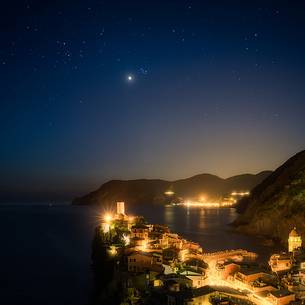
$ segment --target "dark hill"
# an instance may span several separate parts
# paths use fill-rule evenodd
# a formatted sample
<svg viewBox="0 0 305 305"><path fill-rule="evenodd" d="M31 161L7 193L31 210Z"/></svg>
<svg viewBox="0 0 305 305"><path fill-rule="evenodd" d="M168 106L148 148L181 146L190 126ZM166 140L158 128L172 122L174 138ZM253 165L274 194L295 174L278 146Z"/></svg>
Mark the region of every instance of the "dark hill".
<svg viewBox="0 0 305 305"><path fill-rule="evenodd" d="M177 202L184 198L196 197L203 194L212 200L223 196L234 190L241 191L250 190L268 176L270 175L271 171L265 171L256 175L248 174L236 176L226 179L220 178L214 175L206 174L197 175L192 177L171 182L163 180L142 179L138 180L112 180L104 184L97 190L74 200L72 204L96 204L109 205L113 204L117 201L125 201L128 205L143 204L166 204L169 200ZM163 193L168 190L175 191L175 195L168 197Z"/></svg>
<svg viewBox="0 0 305 305"><path fill-rule="evenodd" d="M253 189L250 196L241 200L238 205L237 209L241 214L234 223L240 231L247 233L261 235L279 239L286 242L290 230L291 230L295 225L305 238L305 151L301 151L287 161Z"/></svg>

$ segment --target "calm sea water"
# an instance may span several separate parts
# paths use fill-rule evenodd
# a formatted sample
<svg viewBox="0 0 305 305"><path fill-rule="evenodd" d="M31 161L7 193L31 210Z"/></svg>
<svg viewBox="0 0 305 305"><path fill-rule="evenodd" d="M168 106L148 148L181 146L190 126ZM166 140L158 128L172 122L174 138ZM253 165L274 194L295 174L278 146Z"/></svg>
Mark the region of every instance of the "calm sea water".
<svg viewBox="0 0 305 305"><path fill-rule="evenodd" d="M90 292L92 281L90 269L90 250L94 229L97 224L101 211L95 208L82 206L58 205L49 206L45 205L0 205L0 297L0 304L10 305L41 304L47 305L52 304L60 305L67 304L83 305L87 303ZM234 233L227 224L231 223L236 217L235 209L205 209L177 207L146 207L133 208L127 212L145 216L149 222L168 224L172 230L182 234L186 238L200 243L205 251L215 251L224 249L245 248L259 253L263 259L276 249L262 245L259 239Z"/></svg>

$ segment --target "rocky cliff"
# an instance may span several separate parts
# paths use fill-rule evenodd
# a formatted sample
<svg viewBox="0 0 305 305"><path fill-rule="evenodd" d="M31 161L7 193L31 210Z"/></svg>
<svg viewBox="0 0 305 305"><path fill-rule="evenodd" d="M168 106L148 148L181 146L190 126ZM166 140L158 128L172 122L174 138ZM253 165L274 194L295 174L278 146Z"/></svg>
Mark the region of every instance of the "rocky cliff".
<svg viewBox="0 0 305 305"><path fill-rule="evenodd" d="M253 189L250 196L241 200L238 205L237 209L241 214L234 223L238 230L247 233L266 236L280 240L286 244L289 231L295 226L305 240L305 151L301 151L287 161L270 175L261 183Z"/></svg>

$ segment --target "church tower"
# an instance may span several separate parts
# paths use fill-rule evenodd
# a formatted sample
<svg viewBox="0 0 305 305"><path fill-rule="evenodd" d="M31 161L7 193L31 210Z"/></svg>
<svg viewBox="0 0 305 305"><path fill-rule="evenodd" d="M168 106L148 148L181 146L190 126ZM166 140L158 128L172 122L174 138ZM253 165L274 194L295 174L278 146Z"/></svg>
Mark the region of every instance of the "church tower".
<svg viewBox="0 0 305 305"><path fill-rule="evenodd" d="M297 232L295 227L290 233L289 235L288 242L288 251L291 252L292 252L297 249L301 247L302 245L302 241L301 237Z"/></svg>

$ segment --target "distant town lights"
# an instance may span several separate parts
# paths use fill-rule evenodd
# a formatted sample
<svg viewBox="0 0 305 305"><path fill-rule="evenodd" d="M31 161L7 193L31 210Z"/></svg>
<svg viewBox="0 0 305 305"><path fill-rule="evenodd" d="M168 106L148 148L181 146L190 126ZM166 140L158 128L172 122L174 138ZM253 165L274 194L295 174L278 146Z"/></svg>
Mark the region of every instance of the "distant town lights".
<svg viewBox="0 0 305 305"><path fill-rule="evenodd" d="M201 195L199 199L201 202L202 202L206 201L206 197L202 195Z"/></svg>
<svg viewBox="0 0 305 305"><path fill-rule="evenodd" d="M231 196L246 196L250 195L250 192L248 191L243 192L239 192L233 191L231 194Z"/></svg>
<svg viewBox="0 0 305 305"><path fill-rule="evenodd" d="M164 194L168 196L171 196L175 194L172 190L167 190L169 191L165 191Z"/></svg>

